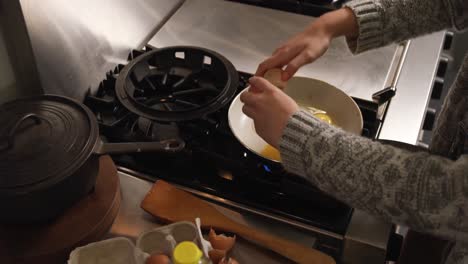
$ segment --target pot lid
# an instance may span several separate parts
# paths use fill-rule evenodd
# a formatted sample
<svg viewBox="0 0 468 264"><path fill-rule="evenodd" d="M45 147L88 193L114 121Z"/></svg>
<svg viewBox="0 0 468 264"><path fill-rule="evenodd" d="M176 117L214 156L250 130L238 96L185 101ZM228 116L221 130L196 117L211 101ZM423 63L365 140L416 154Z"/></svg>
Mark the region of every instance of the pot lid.
<svg viewBox="0 0 468 264"><path fill-rule="evenodd" d="M92 151L98 136L98 129L92 112L81 104L65 97L46 95L37 97L16 100L0 106L0 189L11 189L57 181L72 174L87 160Z"/></svg>

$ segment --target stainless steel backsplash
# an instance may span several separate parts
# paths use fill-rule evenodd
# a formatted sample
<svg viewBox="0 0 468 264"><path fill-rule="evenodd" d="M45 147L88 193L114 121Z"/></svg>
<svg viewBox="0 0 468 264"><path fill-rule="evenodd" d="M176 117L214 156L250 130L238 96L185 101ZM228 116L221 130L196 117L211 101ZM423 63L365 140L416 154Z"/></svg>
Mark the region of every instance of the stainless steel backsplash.
<svg viewBox="0 0 468 264"><path fill-rule="evenodd" d="M4 102L8 101L16 97L16 82L9 56L7 51L5 39L2 28L0 26L0 104Z"/></svg>
<svg viewBox="0 0 468 264"><path fill-rule="evenodd" d="M124 62L130 50L142 46L162 25L173 12L182 4L184 0L88 0L74 1L52 0L19 0L26 25L43 91L49 93L65 95L79 100L83 99L86 92L90 87L96 87L105 76L105 73L112 69L119 63ZM22 76L18 78L27 78L27 76ZM5 2L10 0L0 0Z"/></svg>

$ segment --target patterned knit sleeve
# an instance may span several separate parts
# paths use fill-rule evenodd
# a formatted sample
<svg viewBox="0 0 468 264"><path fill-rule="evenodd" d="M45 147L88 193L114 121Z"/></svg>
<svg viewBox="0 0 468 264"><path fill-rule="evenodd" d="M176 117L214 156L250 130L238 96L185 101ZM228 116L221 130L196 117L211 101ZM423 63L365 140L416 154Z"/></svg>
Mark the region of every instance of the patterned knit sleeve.
<svg viewBox="0 0 468 264"><path fill-rule="evenodd" d="M345 132L340 129L326 125L307 113L300 111L293 115L285 129L280 144L280 151L284 167L289 171L306 178L322 190L351 205L392 222L406 225L414 229L457 240L468 241L468 176L468 155L463 155L455 161L424 152L412 152L380 143Z"/></svg>
<svg viewBox="0 0 468 264"><path fill-rule="evenodd" d="M468 1L464 0L353 0L346 4L354 13L357 19L359 28L359 35L357 39L348 39L348 44L352 52L357 53L363 52L370 49L384 46L391 43L400 41L448 28L453 27L460 30L468 27Z"/></svg>

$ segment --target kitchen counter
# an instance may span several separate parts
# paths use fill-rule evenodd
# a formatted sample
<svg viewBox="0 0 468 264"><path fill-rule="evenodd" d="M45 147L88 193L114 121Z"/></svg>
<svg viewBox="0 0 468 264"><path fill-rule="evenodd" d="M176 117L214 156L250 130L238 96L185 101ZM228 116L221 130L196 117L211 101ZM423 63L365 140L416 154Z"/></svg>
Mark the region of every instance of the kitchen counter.
<svg viewBox="0 0 468 264"><path fill-rule="evenodd" d="M143 232L163 225L158 222L149 214L140 208L140 203L146 194L150 189L153 183L132 176L126 173L119 172L122 199L119 213L106 238L119 237L126 237L131 239L135 242L136 238ZM243 214L214 205L220 211L227 216L238 222L261 230L265 232L297 242L307 246L314 247L315 238L300 230L295 229L286 225L272 222L253 215ZM252 263L252 258L257 263L287 263L288 261L282 257L274 253L257 246L244 240L239 239L233 252L233 256L241 263Z"/></svg>
<svg viewBox="0 0 468 264"><path fill-rule="evenodd" d="M149 214L140 208L140 203L146 194L150 189L153 183L133 176L120 170L118 173L120 181L122 202L119 213L112 226L109 232L105 238L120 237L125 237L134 240L143 232L163 225ZM360 263L362 259L368 259L376 253L378 259L385 250L390 229L388 224L378 221L361 211L356 210L354 214L356 214L355 221L351 223L347 236L349 243L344 244L350 248L358 246L355 250L349 250L346 257L352 263ZM309 247L314 247L316 239L312 233L260 216L251 214L244 211L235 211L213 204L218 210L230 218L237 222L279 237L302 244ZM232 255L242 263L251 263L251 259L255 259L257 263L288 263L288 260L272 252L241 239L240 238ZM371 245L367 249L364 245Z"/></svg>

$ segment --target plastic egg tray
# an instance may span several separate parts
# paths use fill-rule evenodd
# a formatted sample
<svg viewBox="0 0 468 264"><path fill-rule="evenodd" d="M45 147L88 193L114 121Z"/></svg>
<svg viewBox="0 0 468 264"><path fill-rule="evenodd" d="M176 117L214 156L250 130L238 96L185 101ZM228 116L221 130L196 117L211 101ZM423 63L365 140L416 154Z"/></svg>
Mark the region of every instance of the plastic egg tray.
<svg viewBox="0 0 468 264"><path fill-rule="evenodd" d="M120 237L101 241L89 244L85 246L77 248L71 252L68 262L68 264L144 264L147 257L153 254L164 254L171 258L173 250L178 243L185 241L191 241L197 244L201 249L201 239L198 234L196 226L190 222L178 222L142 233L136 240L136 246L129 239Z"/></svg>

